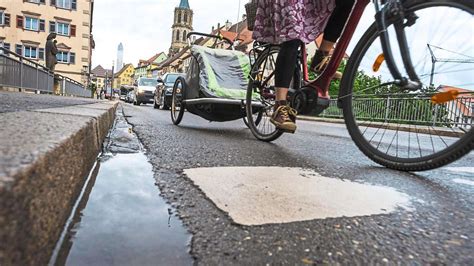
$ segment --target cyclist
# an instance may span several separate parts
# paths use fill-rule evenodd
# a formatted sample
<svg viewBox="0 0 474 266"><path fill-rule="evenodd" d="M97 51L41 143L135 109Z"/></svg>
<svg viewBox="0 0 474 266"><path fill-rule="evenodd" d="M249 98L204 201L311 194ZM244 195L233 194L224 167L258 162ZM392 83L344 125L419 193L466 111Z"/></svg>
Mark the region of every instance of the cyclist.
<svg viewBox="0 0 474 266"><path fill-rule="evenodd" d="M332 13L324 30L323 39L319 48L316 52L313 58L310 66L310 70L318 74L322 73L330 59L329 55L334 46L334 45L341 35L343 29L349 16L355 1L356 0L335 0L336 4L335 8ZM342 78L342 73L337 71L333 78L339 79Z"/></svg>
<svg viewBox="0 0 474 266"><path fill-rule="evenodd" d="M256 40L269 43L280 44L280 51L276 61L275 72L276 102L274 108L274 112L270 120L278 129L287 132L294 133L296 129L295 118L296 120L296 111L287 105L287 93L295 70L298 52L301 42L309 43L315 40L318 35L322 33L332 12L335 7L335 0L260 0L258 4L257 12L253 36Z"/></svg>

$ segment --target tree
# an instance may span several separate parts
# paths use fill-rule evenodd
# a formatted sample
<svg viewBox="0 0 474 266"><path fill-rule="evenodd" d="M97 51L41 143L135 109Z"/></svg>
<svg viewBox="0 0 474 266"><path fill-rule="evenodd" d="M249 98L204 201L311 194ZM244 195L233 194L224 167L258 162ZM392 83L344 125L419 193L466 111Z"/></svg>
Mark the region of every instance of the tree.
<svg viewBox="0 0 474 266"><path fill-rule="evenodd" d="M91 97L94 97L96 93L97 88L96 84L91 82L92 83L89 83L87 90L88 88L91 92Z"/></svg>

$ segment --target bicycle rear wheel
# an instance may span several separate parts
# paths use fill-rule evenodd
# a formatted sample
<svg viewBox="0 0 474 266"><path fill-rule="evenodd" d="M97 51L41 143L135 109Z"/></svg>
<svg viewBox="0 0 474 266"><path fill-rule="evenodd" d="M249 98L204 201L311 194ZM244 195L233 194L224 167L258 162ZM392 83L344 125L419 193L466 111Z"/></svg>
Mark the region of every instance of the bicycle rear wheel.
<svg viewBox="0 0 474 266"><path fill-rule="evenodd" d="M277 129L270 121L271 116L273 113L273 107L275 102L274 72L276 60L279 50L279 46L269 46L260 54L253 65L250 75L248 89L247 87L246 101L247 123L246 123L255 137L260 140L269 142L275 140L281 136L283 132ZM252 106L252 102L256 103L261 103L262 107L258 107Z"/></svg>
<svg viewBox="0 0 474 266"><path fill-rule="evenodd" d="M185 100L186 86L186 82L184 78L180 77L178 77L174 84L172 94L171 113L171 117L172 121L175 125L179 125L183 117L185 109L185 104L183 101Z"/></svg>
<svg viewBox="0 0 474 266"><path fill-rule="evenodd" d="M360 150L375 162L390 168L407 171L422 171L440 167L458 159L474 149L474 47L472 25L474 25L474 2L467 0L457 0L453 1L437 0L423 1L404 1L406 12L415 14L419 17L414 24L405 28L413 64L423 84L423 89L415 92L400 91L399 87L393 85L393 79L385 63L379 66L375 63L382 53L382 50L375 23L367 30L355 48L348 62L341 85L340 101L343 107L344 117L349 133ZM444 96L455 95L448 100L434 103L431 98L435 95L440 95ZM388 27L393 47L398 47L393 29ZM401 67L402 61L399 51L394 51L395 60ZM452 94L446 91L457 91Z"/></svg>

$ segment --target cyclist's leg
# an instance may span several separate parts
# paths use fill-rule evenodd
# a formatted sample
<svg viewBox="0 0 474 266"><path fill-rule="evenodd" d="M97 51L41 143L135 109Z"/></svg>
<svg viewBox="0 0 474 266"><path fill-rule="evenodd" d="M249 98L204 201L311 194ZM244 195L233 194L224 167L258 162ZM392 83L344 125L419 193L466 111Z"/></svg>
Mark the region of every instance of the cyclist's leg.
<svg viewBox="0 0 474 266"><path fill-rule="evenodd" d="M275 72L275 76L276 98L275 111L270 121L278 128L286 131L293 132L296 130L295 119L296 114L294 112L287 104L287 95L290 84L293 77L297 61L298 50L301 45L301 41L297 39L284 42L279 46L281 47L276 61Z"/></svg>
<svg viewBox="0 0 474 266"><path fill-rule="evenodd" d="M347 20L353 7L355 0L336 0L336 6L331 15L325 28L322 42L321 43L312 60L310 69L316 73L321 73L324 69L327 64L329 57L329 55L335 44L341 35ZM337 76L343 76L340 72Z"/></svg>

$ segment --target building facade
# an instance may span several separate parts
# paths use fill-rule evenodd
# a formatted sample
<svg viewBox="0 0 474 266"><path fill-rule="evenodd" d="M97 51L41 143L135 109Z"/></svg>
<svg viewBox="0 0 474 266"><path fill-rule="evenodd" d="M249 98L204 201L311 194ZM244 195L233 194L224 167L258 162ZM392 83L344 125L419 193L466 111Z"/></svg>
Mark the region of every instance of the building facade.
<svg viewBox="0 0 474 266"><path fill-rule="evenodd" d="M9 1L0 1L0 45L9 50L45 66L45 47L47 36L51 33L56 33L57 46L59 51L57 55L57 63L55 72L87 85L89 80L91 57L94 44L92 34L93 0L14 0Z"/></svg>
<svg viewBox="0 0 474 266"><path fill-rule="evenodd" d="M132 64L127 64L121 68L114 76L115 76L114 81L114 88L119 88L123 86L129 86L133 85L134 78L133 80L135 69Z"/></svg>
<svg viewBox="0 0 474 266"><path fill-rule="evenodd" d="M153 69L168 58L166 54L163 52L160 53L156 54L149 59L147 60L140 60L137 67L135 69L134 79L141 77L153 77L152 70Z"/></svg>
<svg viewBox="0 0 474 266"><path fill-rule="evenodd" d="M96 91L98 92L105 88L106 83L106 79L110 79L110 78L112 74L112 70L106 69L105 69L100 65L98 65L91 71L92 81L96 86L97 90Z"/></svg>
<svg viewBox="0 0 474 266"><path fill-rule="evenodd" d="M193 10L190 8L188 0L181 0L180 5L174 9L174 22L172 26L172 39L171 46L169 52L170 57L179 52L183 48L187 46L187 37L186 39L187 34L193 30Z"/></svg>

